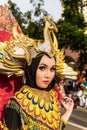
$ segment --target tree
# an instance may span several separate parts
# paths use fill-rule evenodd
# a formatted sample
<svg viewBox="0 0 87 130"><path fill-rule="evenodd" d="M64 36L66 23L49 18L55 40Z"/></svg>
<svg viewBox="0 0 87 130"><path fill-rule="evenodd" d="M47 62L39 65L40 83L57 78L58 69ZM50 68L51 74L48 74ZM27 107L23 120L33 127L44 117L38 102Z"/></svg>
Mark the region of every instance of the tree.
<svg viewBox="0 0 87 130"><path fill-rule="evenodd" d="M85 41L87 41L85 37L84 32L86 26L83 14L82 13L82 1L80 0L61 0L63 7L62 19L60 19L57 23L58 31L57 38L58 36L59 46L61 48L65 47L69 47L73 50L80 51L80 52L84 52L84 54L87 53L86 50L85 52L87 46L87 42ZM83 63L82 60L81 62L79 57L79 62ZM80 58L82 55L82 53L80 53ZM85 60L85 57L82 58Z"/></svg>
<svg viewBox="0 0 87 130"><path fill-rule="evenodd" d="M48 13L42 8L44 4L44 0L40 0L36 1L37 0L31 0L29 1L32 6L32 9L29 10L23 14L20 10L15 3L11 2L11 0L9 0L8 3L9 7L11 10L13 14L17 20L21 28L24 33L25 34L29 35L29 37L38 39L39 38L43 39L43 32L42 28L44 24L44 20L46 15L48 15Z"/></svg>
<svg viewBox="0 0 87 130"><path fill-rule="evenodd" d="M10 9L12 13L15 17L22 30L24 30L24 28L23 24L26 24L26 22L22 12L21 13L20 8L18 8L16 4L12 2L10 1L12 0L8 0L9 9Z"/></svg>

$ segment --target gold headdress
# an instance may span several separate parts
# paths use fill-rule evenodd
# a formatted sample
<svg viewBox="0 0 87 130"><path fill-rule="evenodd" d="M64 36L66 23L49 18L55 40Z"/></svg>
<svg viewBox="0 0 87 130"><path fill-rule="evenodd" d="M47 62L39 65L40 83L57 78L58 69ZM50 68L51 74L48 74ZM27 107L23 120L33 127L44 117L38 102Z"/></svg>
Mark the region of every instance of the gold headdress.
<svg viewBox="0 0 87 130"><path fill-rule="evenodd" d="M19 33L17 30L17 26L19 25L15 24L15 26L13 28L13 38L11 38L9 42L5 42L4 45L6 45L4 51L3 50L3 55L1 57L0 68L1 66L0 71L2 71L2 73L7 73L9 75L14 74L18 75L22 75L24 74L24 70L23 70L25 63L26 60L29 66L30 65L33 58L34 58L39 54L43 52L47 54L51 57L55 56L56 60L56 73L61 76L62 75L63 77L68 74L64 73L65 70L64 69L65 65L64 67L65 60L64 62L64 51L63 49L61 50L58 49L58 43L56 37L54 33L54 31L57 31L57 29L55 25L49 18L50 17L46 17L45 26L43 34L44 36L44 40L40 40L32 39L22 33L23 32ZM74 73L75 75L77 74L75 73Z"/></svg>

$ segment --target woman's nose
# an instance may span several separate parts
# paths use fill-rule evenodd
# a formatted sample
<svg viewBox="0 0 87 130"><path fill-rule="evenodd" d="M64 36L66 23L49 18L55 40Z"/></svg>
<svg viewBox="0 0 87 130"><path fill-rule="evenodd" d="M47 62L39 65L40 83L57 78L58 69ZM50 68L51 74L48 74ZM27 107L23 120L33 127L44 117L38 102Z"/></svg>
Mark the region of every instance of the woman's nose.
<svg viewBox="0 0 87 130"><path fill-rule="evenodd" d="M47 72L46 70L45 77L49 78L51 76L51 72L48 70Z"/></svg>

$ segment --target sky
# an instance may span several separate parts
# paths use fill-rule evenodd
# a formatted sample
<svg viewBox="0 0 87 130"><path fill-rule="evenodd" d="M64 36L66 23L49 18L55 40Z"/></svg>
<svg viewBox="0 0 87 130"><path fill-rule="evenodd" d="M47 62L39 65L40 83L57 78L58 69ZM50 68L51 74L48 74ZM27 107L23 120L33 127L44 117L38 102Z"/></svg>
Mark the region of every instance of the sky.
<svg viewBox="0 0 87 130"><path fill-rule="evenodd" d="M45 6L44 7L46 11L50 14L51 14L51 15L55 21L56 21L61 18L62 8L60 0L44 0L45 2ZM13 0L11 1L17 4L17 5L24 14L27 10L28 12L28 10L30 7L29 0ZM8 0L0 0L0 5L7 4Z"/></svg>

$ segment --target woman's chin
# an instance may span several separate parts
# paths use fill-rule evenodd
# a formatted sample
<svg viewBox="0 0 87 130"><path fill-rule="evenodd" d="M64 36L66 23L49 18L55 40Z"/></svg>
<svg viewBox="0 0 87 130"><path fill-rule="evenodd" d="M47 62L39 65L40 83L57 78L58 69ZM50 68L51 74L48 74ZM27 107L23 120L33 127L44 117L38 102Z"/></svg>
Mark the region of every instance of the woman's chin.
<svg viewBox="0 0 87 130"><path fill-rule="evenodd" d="M46 90L48 86L38 86L38 88L44 90L45 88Z"/></svg>

